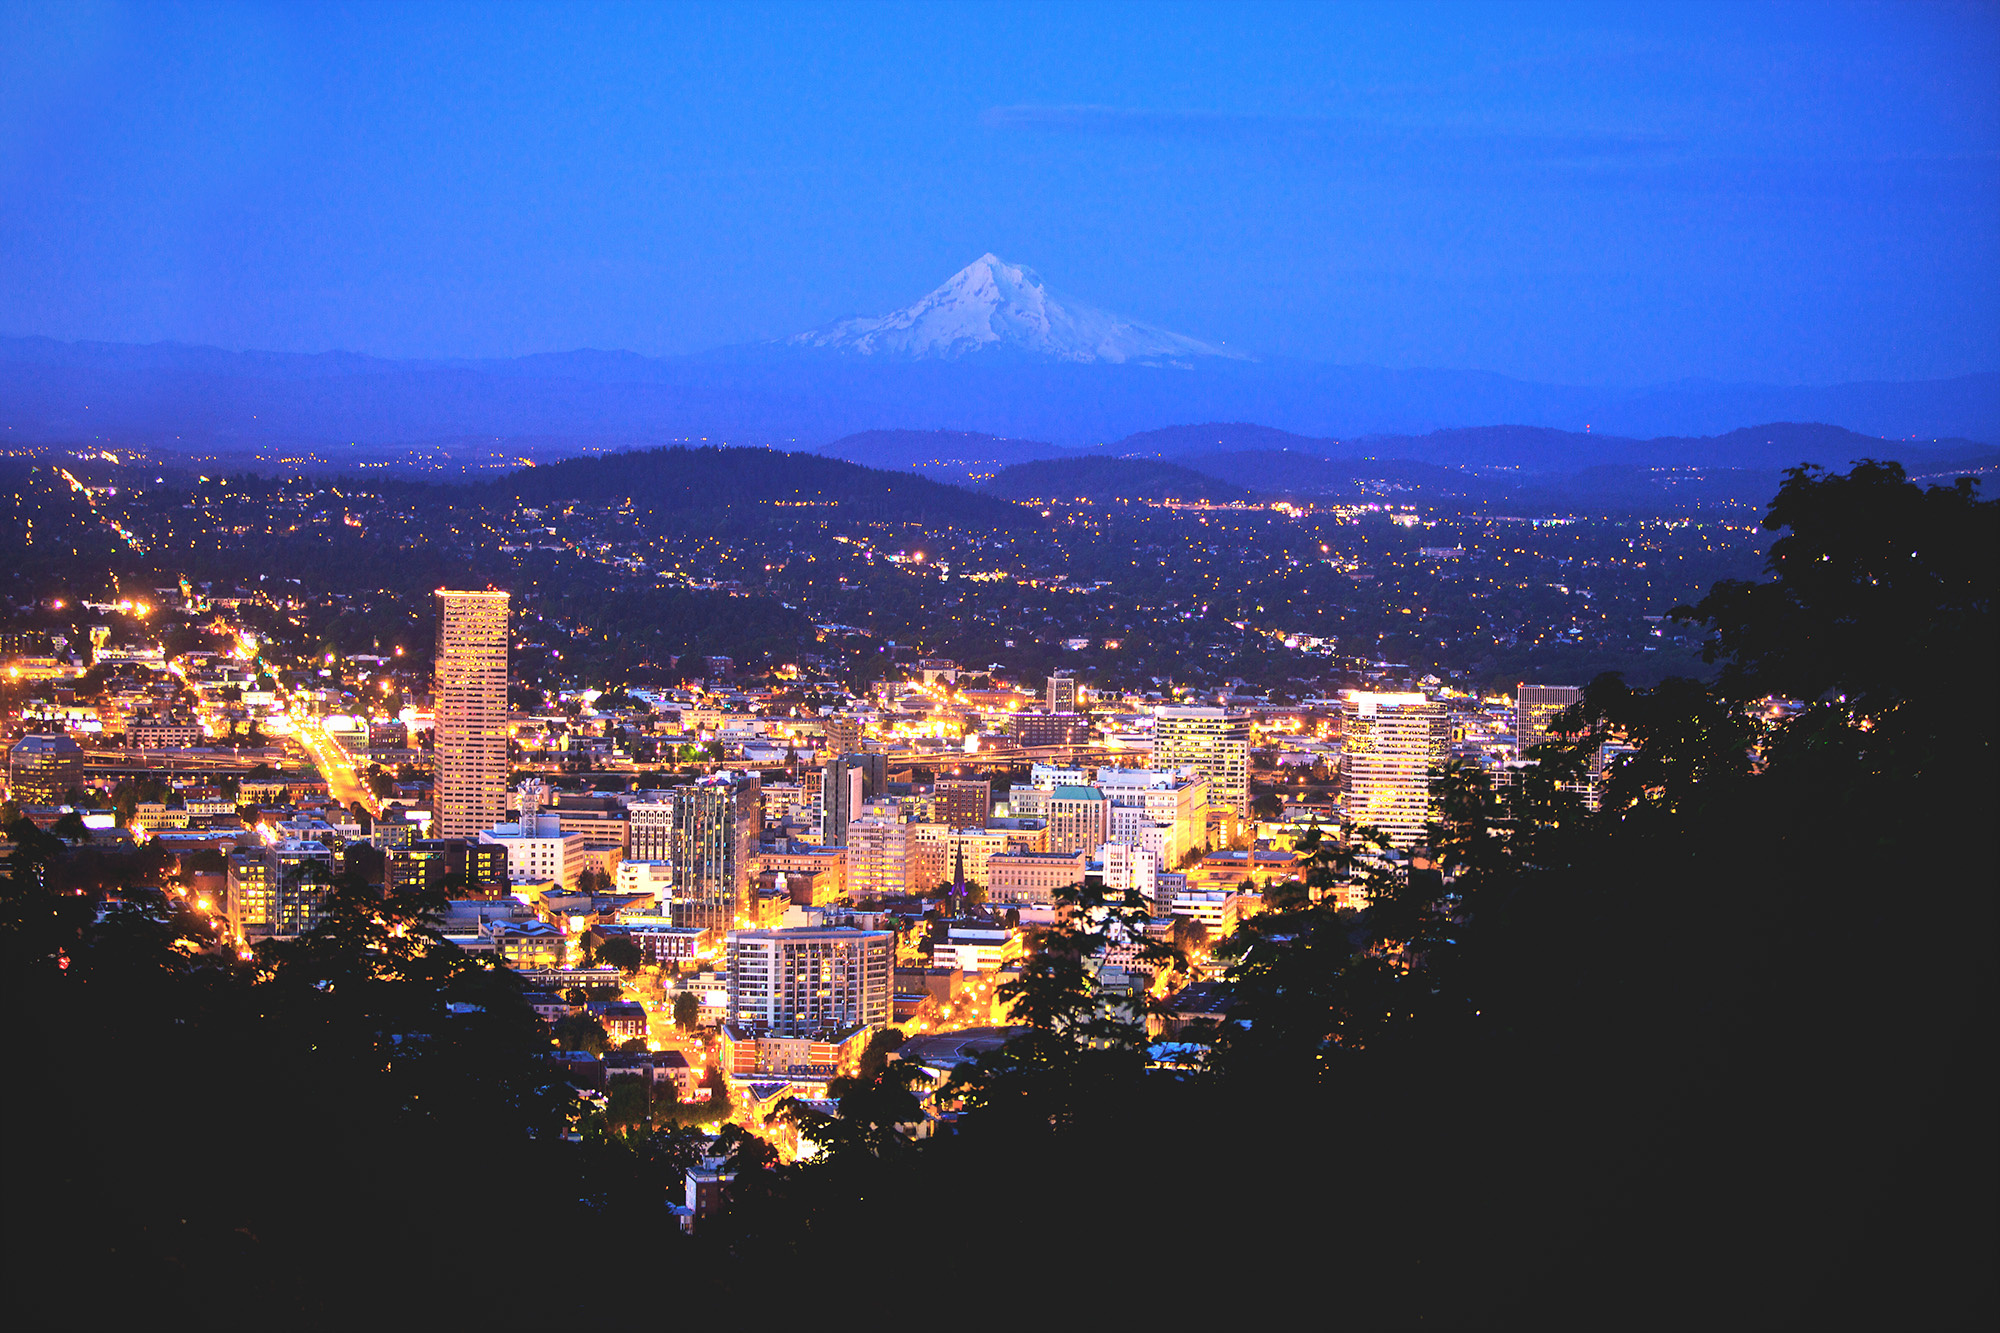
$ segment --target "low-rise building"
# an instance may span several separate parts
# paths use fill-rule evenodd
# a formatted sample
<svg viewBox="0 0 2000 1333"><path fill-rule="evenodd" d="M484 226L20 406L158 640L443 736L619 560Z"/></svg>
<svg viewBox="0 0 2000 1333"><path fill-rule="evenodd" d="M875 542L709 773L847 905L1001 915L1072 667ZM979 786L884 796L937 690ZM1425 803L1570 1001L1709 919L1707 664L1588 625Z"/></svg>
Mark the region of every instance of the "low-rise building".
<svg viewBox="0 0 2000 1333"><path fill-rule="evenodd" d="M1082 850L1070 852L1009 852L990 856L986 864L989 903L998 905L1051 903L1056 890L1083 883L1088 859Z"/></svg>
<svg viewBox="0 0 2000 1333"><path fill-rule="evenodd" d="M961 973L982 973L999 971L1020 955L1020 936L1004 926L981 922L948 922L945 927L945 938L933 945L933 966Z"/></svg>
<svg viewBox="0 0 2000 1333"><path fill-rule="evenodd" d="M606 938L615 933L630 939L639 946L647 966L685 963L709 952L713 946L711 933L704 928L674 925L670 916L647 913L619 913L615 925L595 928Z"/></svg>
<svg viewBox="0 0 2000 1333"><path fill-rule="evenodd" d="M578 832L564 833L554 815L534 815L524 823L500 824L479 834L479 843L504 847L507 851L509 880L516 882L556 881L572 891L576 888L584 868L591 863L585 836Z"/></svg>
<svg viewBox="0 0 2000 1333"><path fill-rule="evenodd" d="M760 1034L732 1023L720 1027L722 1069L733 1078L768 1076L824 1080L854 1071L874 1029L860 1024L807 1035Z"/></svg>
<svg viewBox="0 0 2000 1333"><path fill-rule="evenodd" d="M612 1040L619 1043L645 1039L649 1033L649 1020L644 1005L636 1002L619 1000L592 1003L586 1007L596 1017Z"/></svg>
<svg viewBox="0 0 2000 1333"><path fill-rule="evenodd" d="M568 961L569 939L564 932L546 922L506 920L490 922L484 930L499 957L512 969L523 971L561 968Z"/></svg>

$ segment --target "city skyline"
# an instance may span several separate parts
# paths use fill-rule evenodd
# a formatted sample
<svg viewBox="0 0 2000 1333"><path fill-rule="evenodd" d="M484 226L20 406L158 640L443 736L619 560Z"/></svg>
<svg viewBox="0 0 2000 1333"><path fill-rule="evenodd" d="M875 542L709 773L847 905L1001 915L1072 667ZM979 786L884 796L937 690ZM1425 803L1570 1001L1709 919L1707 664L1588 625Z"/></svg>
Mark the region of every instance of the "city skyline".
<svg viewBox="0 0 2000 1333"><path fill-rule="evenodd" d="M4 1082L6 1306L22 1328L204 1323L554 1330L901 1313L902 1322L1132 1323L1159 1302L1197 1326L1262 1326L1289 1309L1331 1329L1989 1328L2000 1239L1990 1042L2000 511L2000 10L1990 5L758 4L0 4L0 1004L20 1074Z"/></svg>

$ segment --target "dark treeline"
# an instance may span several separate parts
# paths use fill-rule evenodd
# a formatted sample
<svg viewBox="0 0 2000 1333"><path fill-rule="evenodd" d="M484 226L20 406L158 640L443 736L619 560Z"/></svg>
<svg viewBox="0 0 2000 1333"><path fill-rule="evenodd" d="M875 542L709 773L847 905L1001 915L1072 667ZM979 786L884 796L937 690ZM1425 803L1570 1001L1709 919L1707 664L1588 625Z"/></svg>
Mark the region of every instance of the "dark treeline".
<svg viewBox="0 0 2000 1333"><path fill-rule="evenodd" d="M947 1301L1014 1319L1298 1317L1346 1328L1955 1327L1991 1321L1996 1169L1991 1077L1993 714L1967 702L1994 677L1996 510L1966 489L1916 488L1892 465L1862 464L1843 477L1795 471L1771 506L1768 579L1718 585L1689 613L1710 632L1715 679L1639 690L1602 677L1526 779L1496 792L1474 771L1439 775L1438 871L1375 875L1366 912L1291 902L1251 920L1226 944L1236 1005L1202 1066L1149 1071L1142 1026L1095 978L1094 947L1130 929L1130 904L1077 900L1012 989L1029 1031L946 1089L962 1110L956 1134L911 1144L909 1066L890 1062L838 1087L840 1116L792 1113L828 1152L810 1165L774 1166L753 1140L731 1139L740 1174L732 1209L684 1242L656 1206L687 1160L684 1135L560 1137L570 1111L534 1058L547 1044L506 980L434 941L419 902L380 901L353 885L333 927L244 965L194 950L165 902L100 913L96 896L64 894L60 855L32 837L16 857L1 925L18 1072L8 1083L8 1257L31 1324L129 1309L197 1311L203 1321L327 1326L448 1314L494 1320L726 1317L797 1298L817 1312ZM1609 736L1636 746L1589 812L1563 781ZM1331 838L1315 849L1308 878L1329 881L1347 853ZM1757 703L1771 694L1806 702L1780 723Z"/></svg>

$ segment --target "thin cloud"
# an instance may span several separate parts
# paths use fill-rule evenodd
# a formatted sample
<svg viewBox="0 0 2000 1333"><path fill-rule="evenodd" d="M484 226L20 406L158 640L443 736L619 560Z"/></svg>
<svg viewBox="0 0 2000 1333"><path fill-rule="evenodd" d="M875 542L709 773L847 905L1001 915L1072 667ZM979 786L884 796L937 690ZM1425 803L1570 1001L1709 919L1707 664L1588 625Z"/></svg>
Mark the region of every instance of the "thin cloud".
<svg viewBox="0 0 2000 1333"><path fill-rule="evenodd" d="M1620 130L1560 132L1466 130L1448 126L1399 124L1359 117L1295 116L1203 110L1136 109L1084 104L1068 105L1017 104L989 108L978 117L982 126L1001 131L1046 133L1077 136L1173 139L1253 139L1311 144L1326 150L1366 153L1419 151L1435 154L1503 153L1518 158L1585 160L1653 158L1670 152L1678 146L1675 139L1645 131Z"/></svg>

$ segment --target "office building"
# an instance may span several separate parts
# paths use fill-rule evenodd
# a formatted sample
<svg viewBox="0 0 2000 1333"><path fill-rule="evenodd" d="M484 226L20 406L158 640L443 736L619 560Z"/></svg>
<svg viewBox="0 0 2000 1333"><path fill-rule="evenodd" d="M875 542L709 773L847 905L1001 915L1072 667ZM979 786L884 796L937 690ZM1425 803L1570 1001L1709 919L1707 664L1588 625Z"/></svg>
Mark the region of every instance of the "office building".
<svg viewBox="0 0 2000 1333"><path fill-rule="evenodd" d="M823 723L824 742L823 750L826 755L834 757L861 752L864 729L863 721L859 718L841 714L827 716Z"/></svg>
<svg viewBox="0 0 2000 1333"><path fill-rule="evenodd" d="M945 922L945 939L935 942L933 949L933 965L938 968L974 974L999 971L1020 956L1021 936L1004 926L980 920Z"/></svg>
<svg viewBox="0 0 2000 1333"><path fill-rule="evenodd" d="M1246 718L1216 707L1163 707L1156 710L1152 767L1163 770L1189 767L1210 784L1209 802L1243 817L1248 815L1249 726Z"/></svg>
<svg viewBox="0 0 2000 1333"><path fill-rule="evenodd" d="M439 614L434 671L434 687L437 832L446 838L473 838L505 819L508 770L508 593L438 590Z"/></svg>
<svg viewBox="0 0 2000 1333"><path fill-rule="evenodd" d="M665 903L671 896L673 881L672 862L664 860L628 860L619 863L614 881L614 891L622 895L652 895L657 903Z"/></svg>
<svg viewBox="0 0 2000 1333"><path fill-rule="evenodd" d="M726 952L729 993L729 1021L743 1032L803 1038L856 1027L881 1028L890 1023L895 942L894 932L812 928L785 930L741 930L728 932Z"/></svg>
<svg viewBox="0 0 2000 1333"><path fill-rule="evenodd" d="M761 825L760 779L756 774L734 774L724 771L677 792L675 806L673 919L676 925L706 929L720 936L750 914Z"/></svg>
<svg viewBox="0 0 2000 1333"><path fill-rule="evenodd" d="M1052 714L1073 714L1079 711L1079 693L1077 681L1071 676L1060 674L1048 677L1046 682L1045 711Z"/></svg>
<svg viewBox="0 0 2000 1333"><path fill-rule="evenodd" d="M574 890L590 861L584 834L563 832L556 814L529 811L518 822L498 824L477 834L480 845L504 848L507 858L507 873L510 884L557 882L564 890Z"/></svg>
<svg viewBox="0 0 2000 1333"><path fill-rule="evenodd" d="M988 882L988 903L995 905L1046 905L1053 901L1054 891L1083 883L1088 858L1083 851L1066 853L1010 851L991 855L985 866Z"/></svg>
<svg viewBox="0 0 2000 1333"><path fill-rule="evenodd" d="M905 820L903 824L908 848L905 870L905 883L909 892L926 893L951 881L952 873L948 842L951 831L947 826L934 822Z"/></svg>
<svg viewBox="0 0 2000 1333"><path fill-rule="evenodd" d="M1343 699L1343 752L1341 775L1344 817L1350 822L1379 829L1394 847L1409 847L1422 843L1431 811L1430 784L1433 771L1443 765L1449 746L1449 717L1444 703L1430 701L1419 693L1373 693L1349 690Z"/></svg>
<svg viewBox="0 0 2000 1333"><path fill-rule="evenodd" d="M406 835L414 826L404 824L396 828L396 834L384 847L384 886L392 893L407 893L446 889L453 869L449 852L450 843L441 839L417 839Z"/></svg>
<svg viewBox="0 0 2000 1333"><path fill-rule="evenodd" d="M794 892L792 902L802 905L823 905L845 899L848 894L848 852L843 848L821 846L803 842L785 841L766 845L759 851L759 863L762 871L801 877L810 887L805 898Z"/></svg>
<svg viewBox="0 0 2000 1333"><path fill-rule="evenodd" d="M848 826L860 811L863 804L877 799L885 793L887 785L886 757L880 754L844 753L829 761L822 771L820 841L827 846L842 846L846 844Z"/></svg>
<svg viewBox="0 0 2000 1333"><path fill-rule="evenodd" d="M637 861L671 861L674 814L674 792L647 793L647 799L634 801L626 807L629 824L627 858Z"/></svg>
<svg viewBox="0 0 2000 1333"><path fill-rule="evenodd" d="M66 734L36 734L21 737L9 751L8 764L9 795L17 804L51 806L64 804L68 792L83 785L83 756L80 746Z"/></svg>
<svg viewBox="0 0 2000 1333"><path fill-rule="evenodd" d="M850 826L856 812L864 802L865 774L858 769L849 767L841 757L836 757L823 768L819 796L820 815L819 834L821 844L830 847L841 847L847 844Z"/></svg>
<svg viewBox="0 0 2000 1333"><path fill-rule="evenodd" d="M1211 788L1208 781L1189 770L1137 769L1106 766L1097 769L1095 784L1111 802L1109 841L1150 848L1165 866L1177 865L1189 852L1206 846L1206 817Z"/></svg>
<svg viewBox="0 0 2000 1333"><path fill-rule="evenodd" d="M952 829L968 829L983 828L991 812L991 782L985 779L938 779L934 785L932 794L933 820Z"/></svg>
<svg viewBox="0 0 2000 1333"><path fill-rule="evenodd" d="M1009 846L1007 832L998 829L965 828L952 830L947 834L945 844L945 861L954 882L962 869L966 885L985 889L988 883L987 865L992 856L1006 852Z"/></svg>
<svg viewBox="0 0 2000 1333"><path fill-rule="evenodd" d="M1109 825L1110 803L1102 791L1094 787L1062 785L1051 790L1046 809L1049 848L1054 853L1091 852L1106 841Z"/></svg>
<svg viewBox="0 0 2000 1333"><path fill-rule="evenodd" d="M1161 864L1157 853L1147 848L1114 842L1102 845L1097 852L1105 889L1112 893L1136 892L1151 901L1155 896Z"/></svg>
<svg viewBox="0 0 2000 1333"><path fill-rule="evenodd" d="M1516 756L1525 756L1528 750L1548 739L1550 722L1557 714L1582 701L1581 687L1531 684L1523 682L1517 688L1515 714Z"/></svg>
<svg viewBox="0 0 2000 1333"><path fill-rule="evenodd" d="M1080 747L1089 741L1088 721L1075 712L1055 713L1037 713L1023 712L1012 716L1007 725L1016 745L1022 748Z"/></svg>

